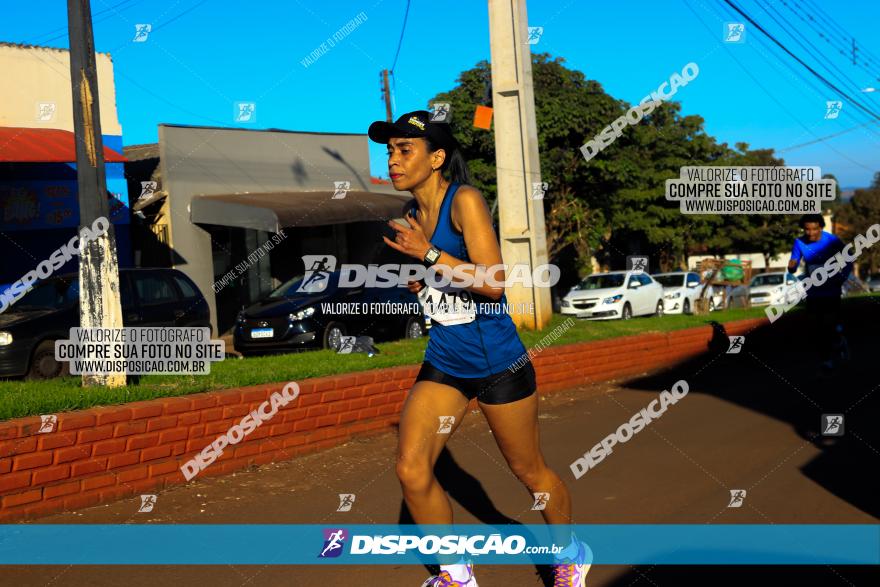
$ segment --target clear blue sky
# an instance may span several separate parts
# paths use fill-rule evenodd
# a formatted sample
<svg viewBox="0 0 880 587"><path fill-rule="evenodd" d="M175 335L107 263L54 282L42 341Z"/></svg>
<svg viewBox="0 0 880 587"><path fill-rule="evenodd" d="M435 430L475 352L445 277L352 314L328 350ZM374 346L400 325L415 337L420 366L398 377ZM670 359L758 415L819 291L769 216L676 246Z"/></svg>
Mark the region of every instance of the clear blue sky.
<svg viewBox="0 0 880 587"><path fill-rule="evenodd" d="M233 125L233 102L250 101L257 103L257 127L310 131L365 133L370 121L385 117L379 89L379 71L392 65L407 0L348 1L276 0L245 3L229 0L92 0L97 50L113 54L118 105L125 145L157 141L157 123ZM724 22L737 21L723 0L611 2L604 0L529 0L529 25L545 27L543 37L531 49L565 57L569 66L600 82L613 96L635 103L691 60L699 64L700 76L676 95L686 113L704 116L707 132L730 144L743 141L755 148L786 148L849 129L872 120L846 99L838 119L825 119L825 101L839 99L789 57L782 57L754 27L748 25L744 44L721 43ZM873 112L880 113L880 92L864 93L862 87L880 87L880 3L875 0L735 0L745 11L809 64L830 63L843 81L827 76ZM395 114L425 107L430 97L455 85L458 73L489 57L487 2L480 0L413 0L396 71ZM864 187L880 167L880 124L872 124L816 144L782 153L789 165L817 165L838 177L842 186ZM66 1L15 2L4 0L0 40L66 47ZM299 62L342 26L363 11L367 20L306 69ZM847 34L856 38L859 48L874 54L873 61L856 68L838 48ZM370 149L373 175L385 175L383 147ZM136 23L150 23L154 29L145 43L132 43ZM816 6L840 26L832 27ZM810 25L832 40L832 47Z"/></svg>

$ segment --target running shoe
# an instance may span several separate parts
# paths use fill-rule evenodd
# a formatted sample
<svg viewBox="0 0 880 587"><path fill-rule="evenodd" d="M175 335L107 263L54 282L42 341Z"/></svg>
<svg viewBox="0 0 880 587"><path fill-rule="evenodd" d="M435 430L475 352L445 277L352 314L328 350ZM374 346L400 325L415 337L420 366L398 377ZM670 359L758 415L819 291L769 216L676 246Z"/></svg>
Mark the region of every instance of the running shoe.
<svg viewBox="0 0 880 587"><path fill-rule="evenodd" d="M561 559L558 564L553 565L554 580L553 587L585 587L586 576L591 566L592 558L592 552L587 545L577 539L578 549L578 554L572 559Z"/></svg>
<svg viewBox="0 0 880 587"><path fill-rule="evenodd" d="M439 575L433 576L425 580L421 587L479 587L474 574L473 565L467 564L466 568L468 572L468 578L463 581L459 581L453 580L447 571L441 571Z"/></svg>

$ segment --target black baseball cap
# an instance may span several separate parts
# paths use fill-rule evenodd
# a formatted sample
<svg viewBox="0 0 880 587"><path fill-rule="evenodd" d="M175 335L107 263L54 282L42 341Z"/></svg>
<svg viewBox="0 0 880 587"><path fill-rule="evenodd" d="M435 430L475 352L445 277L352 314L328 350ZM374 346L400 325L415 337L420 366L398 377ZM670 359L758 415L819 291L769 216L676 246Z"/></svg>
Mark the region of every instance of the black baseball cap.
<svg viewBox="0 0 880 587"><path fill-rule="evenodd" d="M370 126L368 132L369 137L372 141L382 144L387 144L392 137L411 137L426 138L439 147L448 149L457 148L458 144L451 131L448 124L444 123L431 122L431 113L420 109L403 115L393 123L382 121L373 122Z"/></svg>

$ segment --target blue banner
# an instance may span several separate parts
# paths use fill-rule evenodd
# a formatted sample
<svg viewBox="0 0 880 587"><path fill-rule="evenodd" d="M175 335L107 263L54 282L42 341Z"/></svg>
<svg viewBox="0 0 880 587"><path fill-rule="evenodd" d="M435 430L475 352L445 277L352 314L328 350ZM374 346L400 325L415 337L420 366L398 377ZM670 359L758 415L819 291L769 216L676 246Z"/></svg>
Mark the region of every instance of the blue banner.
<svg viewBox="0 0 880 587"><path fill-rule="evenodd" d="M56 565L83 564L165 565L206 565L419 564L467 560L481 564L553 564L555 551L567 546L563 553L577 552L584 563L616 565L880 565L880 525L570 525L581 547L569 548L570 538L551 537L551 527L544 525L457 525L453 526L375 525L190 525L134 524L108 525L18 524L0 526L0 564Z"/></svg>

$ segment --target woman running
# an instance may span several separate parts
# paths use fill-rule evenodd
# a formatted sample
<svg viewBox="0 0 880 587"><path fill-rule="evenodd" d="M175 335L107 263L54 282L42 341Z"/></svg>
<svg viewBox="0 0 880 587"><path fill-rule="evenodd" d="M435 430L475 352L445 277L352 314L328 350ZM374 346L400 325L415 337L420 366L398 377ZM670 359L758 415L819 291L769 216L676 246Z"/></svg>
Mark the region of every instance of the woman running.
<svg viewBox="0 0 880 587"><path fill-rule="evenodd" d="M540 449L537 416L538 403L534 368L529 361L517 369L511 367L526 354L511 317L496 304L507 305L503 287L487 285L505 280L503 269L489 279L477 282L452 300L475 302L469 311L456 308L449 314L433 314L425 360L404 405L400 421L397 471L406 504L416 524L452 524L452 510L448 497L433 474L434 466L449 437L461 423L470 400L476 398L497 443L511 470L537 500L547 503L541 513L548 524L560 525L556 533L567 546L557 557L554 567L555 587L583 587L592 553L566 527L571 523L570 494L559 476L546 465ZM467 165L447 124L431 122L428 111L416 111L401 116L395 123L375 122L369 127L370 140L387 145L389 174L395 190L411 192L415 198L403 208L409 228L389 221L396 234L394 241L383 237L387 245L451 277L451 269L464 264L466 273L474 275L473 265L488 268L503 263L488 206L479 191L469 185ZM422 587L478 587L472 564L440 565L441 573L426 580ZM421 282L409 282L409 291L437 300L438 292Z"/></svg>

